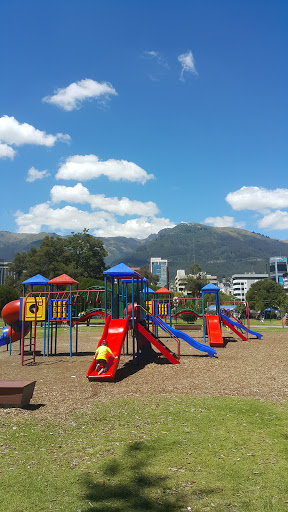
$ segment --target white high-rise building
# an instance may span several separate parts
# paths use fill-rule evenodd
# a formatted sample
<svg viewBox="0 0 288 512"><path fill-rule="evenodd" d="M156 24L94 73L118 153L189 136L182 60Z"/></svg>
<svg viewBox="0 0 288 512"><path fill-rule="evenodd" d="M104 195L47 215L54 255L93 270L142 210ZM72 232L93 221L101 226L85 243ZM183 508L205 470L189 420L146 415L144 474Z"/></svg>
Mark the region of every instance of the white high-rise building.
<svg viewBox="0 0 288 512"><path fill-rule="evenodd" d="M232 275L232 283L233 295L238 299L244 301L246 298L246 294L252 284L262 279L268 279L268 274L245 273L243 274L236 274Z"/></svg>

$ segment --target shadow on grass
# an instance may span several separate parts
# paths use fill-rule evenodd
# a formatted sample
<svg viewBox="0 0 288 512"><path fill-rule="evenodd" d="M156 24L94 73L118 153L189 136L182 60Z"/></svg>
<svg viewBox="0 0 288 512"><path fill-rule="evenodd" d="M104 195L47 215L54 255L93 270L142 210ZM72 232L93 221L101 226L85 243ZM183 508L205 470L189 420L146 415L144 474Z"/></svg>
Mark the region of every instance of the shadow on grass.
<svg viewBox="0 0 288 512"><path fill-rule="evenodd" d="M28 411L35 411L43 407L45 407L46 404L42 404L43 403L39 404L29 404L21 408Z"/></svg>
<svg viewBox="0 0 288 512"><path fill-rule="evenodd" d="M153 457L153 455L144 443L136 442L127 447L120 461L118 460L106 462L102 468L102 474L99 472L95 477L88 475L82 482L85 488L85 493L83 497L88 504L85 508L81 508L81 512L96 512L100 511L123 512L179 512L184 506L181 502L181 498L178 494L169 494L169 478L164 476L154 475L148 470L149 462L146 458Z"/></svg>

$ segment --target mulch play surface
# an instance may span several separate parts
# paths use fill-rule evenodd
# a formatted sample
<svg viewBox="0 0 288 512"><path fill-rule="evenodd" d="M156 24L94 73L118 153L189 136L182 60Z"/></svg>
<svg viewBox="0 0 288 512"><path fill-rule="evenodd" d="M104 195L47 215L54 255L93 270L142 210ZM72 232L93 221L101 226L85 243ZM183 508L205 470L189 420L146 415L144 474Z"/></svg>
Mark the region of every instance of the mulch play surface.
<svg viewBox="0 0 288 512"><path fill-rule="evenodd" d="M0 380L36 380L36 386L30 405L27 409L0 409L0 417L6 415L28 418L65 420L72 411L85 411L98 401L128 397L138 397L166 395L215 396L238 397L281 402L287 400L288 386L287 374L288 366L288 329L282 329L277 332L265 332L261 341L252 337L247 341L236 340L231 337L224 348L217 348L217 357L210 358L203 352L197 351L181 340L181 359L179 365L172 365L161 355L157 355L139 365L133 364L132 355L121 357L115 382L89 382L85 376L92 360L96 345L102 334L91 327L89 332L79 329L78 355L71 358L68 354L69 346L69 331L58 337L58 356L44 357L39 354L36 358L36 364L21 367L18 341L12 345L12 355L2 346L0 350ZM202 332L190 333L197 341L203 342ZM166 339L167 344L173 350L177 349L174 340ZM39 340L37 348L42 351L42 340Z"/></svg>

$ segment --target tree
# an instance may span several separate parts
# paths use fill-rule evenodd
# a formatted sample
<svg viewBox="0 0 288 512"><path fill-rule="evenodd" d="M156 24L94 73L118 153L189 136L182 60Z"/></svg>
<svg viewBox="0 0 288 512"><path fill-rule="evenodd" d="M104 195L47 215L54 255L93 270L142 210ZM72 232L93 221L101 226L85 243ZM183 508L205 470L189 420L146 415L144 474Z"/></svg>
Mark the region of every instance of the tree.
<svg viewBox="0 0 288 512"><path fill-rule="evenodd" d="M19 294L11 287L6 284L0 286L0 313L5 305L9 302L19 299Z"/></svg>
<svg viewBox="0 0 288 512"><path fill-rule="evenodd" d="M7 283L21 290L21 282L37 274L40 274L49 279L65 273L77 280L84 278L103 279L103 272L106 268L104 259L107 254L102 241L89 234L87 229L84 229L82 233L74 234L68 237L59 237L47 236L41 242L39 248L32 247L28 253L17 253L9 266L9 270L15 273L15 277L11 277L7 279Z"/></svg>
<svg viewBox="0 0 288 512"><path fill-rule="evenodd" d="M84 229L82 233L74 234L70 237L67 240L66 246L71 257L75 270L79 277L90 277L101 278L106 267L105 264L104 259L108 254L104 247L103 242L99 239L94 238L93 236L89 234L87 229Z"/></svg>
<svg viewBox="0 0 288 512"><path fill-rule="evenodd" d="M229 294L223 293L225 292L220 291L220 300L221 304L227 304L234 303L235 301L235 296Z"/></svg>
<svg viewBox="0 0 288 512"><path fill-rule="evenodd" d="M204 286L208 283L206 276L200 273L195 277L191 275L190 274L187 278L187 282L185 286L185 288L189 295L193 297L201 297L201 291Z"/></svg>
<svg viewBox="0 0 288 512"><path fill-rule="evenodd" d="M149 283L149 286L157 287L158 282L159 280L159 276L157 275L152 275L152 273L148 271L147 267L145 266L141 266L139 269L139 274L147 279Z"/></svg>
<svg viewBox="0 0 288 512"><path fill-rule="evenodd" d="M189 269L190 273L187 277L187 282L185 286L185 289L190 296L195 297L200 297L202 288L208 283L205 273L201 272L201 268L199 264L195 263L190 265Z"/></svg>
<svg viewBox="0 0 288 512"><path fill-rule="evenodd" d="M272 307L276 308L280 310L281 314L284 314L288 309L288 298L283 288L280 284L268 279L264 279L256 282L252 284L246 295L246 299L249 305L250 309L260 311L262 314L267 307Z"/></svg>
<svg viewBox="0 0 288 512"><path fill-rule="evenodd" d="M196 263L195 263L191 265L190 264L189 270L191 275L196 276L200 273L202 269L200 265Z"/></svg>
<svg viewBox="0 0 288 512"><path fill-rule="evenodd" d="M191 323L195 323L195 322L197 319L198 318L194 315L189 313L183 313L181 314L181 318L184 322Z"/></svg>

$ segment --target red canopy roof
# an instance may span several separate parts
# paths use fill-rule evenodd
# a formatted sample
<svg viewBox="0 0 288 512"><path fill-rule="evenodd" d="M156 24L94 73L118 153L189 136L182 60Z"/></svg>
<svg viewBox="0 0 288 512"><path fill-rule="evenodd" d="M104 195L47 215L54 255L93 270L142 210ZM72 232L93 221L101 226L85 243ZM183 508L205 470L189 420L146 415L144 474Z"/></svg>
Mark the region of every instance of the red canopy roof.
<svg viewBox="0 0 288 512"><path fill-rule="evenodd" d="M161 288L154 292L157 294L170 294L171 292L164 287Z"/></svg>
<svg viewBox="0 0 288 512"><path fill-rule="evenodd" d="M78 281L75 280L66 274L63 274L59 276L52 279L48 281L48 284L67 285L70 284L78 284Z"/></svg>

